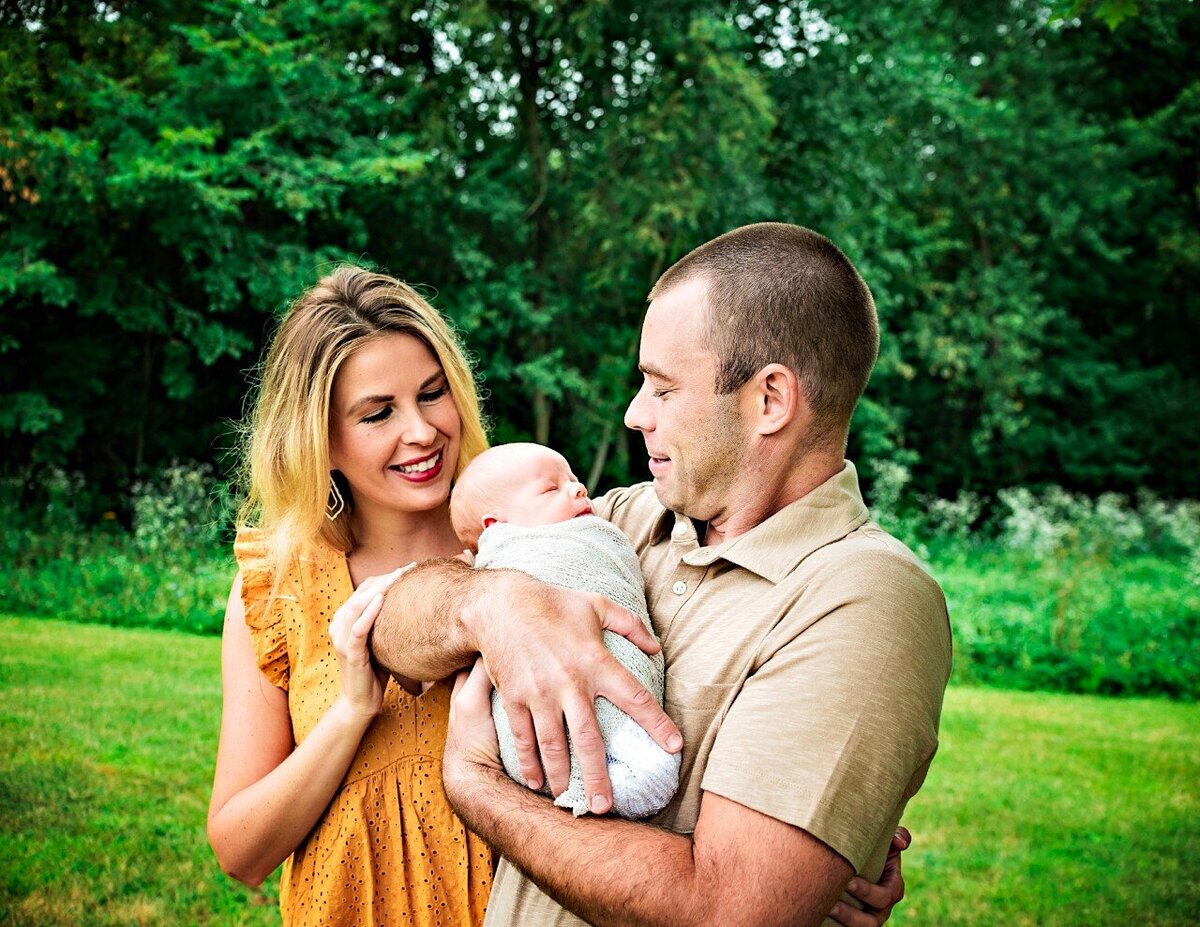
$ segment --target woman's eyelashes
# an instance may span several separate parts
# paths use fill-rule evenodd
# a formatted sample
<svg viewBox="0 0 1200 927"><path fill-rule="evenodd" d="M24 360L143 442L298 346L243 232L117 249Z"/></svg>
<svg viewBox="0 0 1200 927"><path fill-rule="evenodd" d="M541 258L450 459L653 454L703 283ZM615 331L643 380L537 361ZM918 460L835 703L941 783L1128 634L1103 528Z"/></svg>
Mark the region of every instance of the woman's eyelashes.
<svg viewBox="0 0 1200 927"><path fill-rule="evenodd" d="M390 406L384 406L383 408L363 418L361 422L371 424L381 422L387 419L392 414L392 410Z"/></svg>
<svg viewBox="0 0 1200 927"><path fill-rule="evenodd" d="M422 404L429 404L439 400L448 394L448 386L444 385L418 394L417 401ZM385 406L361 419L362 423L373 424L384 421L392 415L393 409L391 405Z"/></svg>

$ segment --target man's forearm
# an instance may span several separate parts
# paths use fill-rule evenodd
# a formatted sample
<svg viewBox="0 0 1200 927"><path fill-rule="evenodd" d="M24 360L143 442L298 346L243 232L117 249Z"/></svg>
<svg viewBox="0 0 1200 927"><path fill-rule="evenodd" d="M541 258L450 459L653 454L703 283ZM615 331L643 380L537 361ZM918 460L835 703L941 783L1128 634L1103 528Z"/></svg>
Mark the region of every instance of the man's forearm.
<svg viewBox="0 0 1200 927"><path fill-rule="evenodd" d="M462 561L450 558L421 562L399 579L388 591L371 634L370 647L374 660L382 667L398 675L420 680L441 679L469 664L479 649L471 619L471 607L488 585L505 582L505 575L499 572L476 571Z"/></svg>
<svg viewBox="0 0 1200 927"><path fill-rule="evenodd" d="M695 925L720 922L720 912L705 904L706 893L698 878L691 838L644 824L612 818L574 818L545 798L518 785L499 770L474 766L472 775L446 783L448 796L466 825L496 849L564 907L595 925Z"/></svg>

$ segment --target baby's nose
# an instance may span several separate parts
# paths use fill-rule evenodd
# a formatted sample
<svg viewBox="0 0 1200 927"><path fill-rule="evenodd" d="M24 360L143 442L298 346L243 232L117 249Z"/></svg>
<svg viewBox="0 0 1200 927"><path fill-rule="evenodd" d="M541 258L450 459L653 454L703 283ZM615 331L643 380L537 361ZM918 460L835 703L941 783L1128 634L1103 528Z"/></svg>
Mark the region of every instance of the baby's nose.
<svg viewBox="0 0 1200 927"><path fill-rule="evenodd" d="M588 495L587 494L586 486L580 482L574 482L573 493L576 497Z"/></svg>

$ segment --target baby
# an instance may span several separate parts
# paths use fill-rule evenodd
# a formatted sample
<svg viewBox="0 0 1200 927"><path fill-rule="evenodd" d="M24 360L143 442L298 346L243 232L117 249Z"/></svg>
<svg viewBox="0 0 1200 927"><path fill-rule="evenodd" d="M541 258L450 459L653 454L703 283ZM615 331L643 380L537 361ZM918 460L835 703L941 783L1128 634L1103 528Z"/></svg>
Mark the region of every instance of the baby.
<svg viewBox="0 0 1200 927"><path fill-rule="evenodd" d="M585 488L574 476L566 460L554 450L535 444L508 444L488 450L473 460L456 482L450 504L452 522L459 539L474 552L476 569L517 569L557 586L597 593L640 616L647 629L651 629L637 555L624 533L595 515ZM678 784L680 755L665 752L628 716L603 697L595 699L596 716L606 744L608 771L613 793L613 811L626 818L644 818L666 807ZM607 630L603 638L608 649L662 703L664 692L664 665L661 653L650 657L623 637ZM498 693L493 693L492 707L503 762L508 775L524 785L509 722ZM580 816L588 810L579 763L572 750L570 784L554 802Z"/></svg>

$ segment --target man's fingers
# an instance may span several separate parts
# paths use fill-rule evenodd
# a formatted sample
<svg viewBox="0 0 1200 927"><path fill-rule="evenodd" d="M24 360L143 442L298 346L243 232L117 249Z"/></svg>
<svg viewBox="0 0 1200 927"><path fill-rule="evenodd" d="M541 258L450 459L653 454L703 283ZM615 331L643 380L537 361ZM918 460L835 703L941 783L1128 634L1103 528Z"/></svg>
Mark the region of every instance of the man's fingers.
<svg viewBox="0 0 1200 927"><path fill-rule="evenodd" d="M610 670L601 681L597 694L605 697L628 715L640 726L665 750L674 753L682 749L683 741L678 729L660 705L644 686L613 658Z"/></svg>
<svg viewBox="0 0 1200 927"><path fill-rule="evenodd" d="M567 707L565 715L570 735L571 746L579 763L588 807L595 814L606 814L612 807L611 787L608 776L606 746L599 729L593 703L581 702L573 703Z"/></svg>
<svg viewBox="0 0 1200 927"><path fill-rule="evenodd" d="M626 638L644 652L652 655L658 653L661 648L659 643L637 615L605 599L600 599L599 614L602 628L621 635Z"/></svg>
<svg viewBox="0 0 1200 927"><path fill-rule="evenodd" d="M533 708L532 715L543 766L552 793L556 797L566 789L569 783L570 763L570 756L561 714L558 710L547 710L543 708Z"/></svg>
<svg viewBox="0 0 1200 927"><path fill-rule="evenodd" d="M521 776L529 788L536 790L540 789L544 781L536 734L532 718L526 705L504 705L516 748Z"/></svg>
<svg viewBox="0 0 1200 927"><path fill-rule="evenodd" d="M905 850L912 846L912 836L910 831L903 826L899 826L896 831L892 839L890 847L890 852L897 852Z"/></svg>

